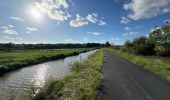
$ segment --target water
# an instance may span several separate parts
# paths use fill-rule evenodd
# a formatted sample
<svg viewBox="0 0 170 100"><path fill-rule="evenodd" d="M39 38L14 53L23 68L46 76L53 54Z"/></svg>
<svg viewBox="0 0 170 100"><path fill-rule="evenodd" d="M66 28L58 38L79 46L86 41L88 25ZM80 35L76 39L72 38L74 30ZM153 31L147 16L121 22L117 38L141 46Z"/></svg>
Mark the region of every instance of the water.
<svg viewBox="0 0 170 100"><path fill-rule="evenodd" d="M95 53L97 51L95 50L91 51L85 53L82 53L76 56L67 57L67 58L59 60L47 62L40 64L35 65L27 67L14 71L7 73L1 77L0 78L0 100L6 100L10 95L11 97L11 91L13 94L13 92L18 95L21 91L25 90L29 90L32 87L40 87L44 86L45 82L50 79L52 78L53 79L62 78L62 77L67 75L70 74L69 66L68 64L75 61L82 59L86 59L89 56Z"/></svg>

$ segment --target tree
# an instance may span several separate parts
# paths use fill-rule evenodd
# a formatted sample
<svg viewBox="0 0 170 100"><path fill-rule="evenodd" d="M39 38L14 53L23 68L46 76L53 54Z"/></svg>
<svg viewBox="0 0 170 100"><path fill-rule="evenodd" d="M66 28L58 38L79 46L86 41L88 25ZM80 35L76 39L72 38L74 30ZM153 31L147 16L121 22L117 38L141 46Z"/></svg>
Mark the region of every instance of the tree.
<svg viewBox="0 0 170 100"><path fill-rule="evenodd" d="M141 37L134 39L132 43L133 45L134 52L135 54L144 55L153 55L154 53L154 49L155 45L152 43L148 42L148 39L147 38L143 36L144 37Z"/></svg>
<svg viewBox="0 0 170 100"><path fill-rule="evenodd" d="M161 36L161 28L157 26L156 25L153 29L153 31L149 34L150 42L154 43L152 44L157 44L157 43L162 41Z"/></svg>
<svg viewBox="0 0 170 100"><path fill-rule="evenodd" d="M166 56L170 56L170 21L168 20L166 21L165 21L164 25L158 28L159 27L155 27L153 31L149 34L149 41L150 43L154 43L155 47L154 49L156 54L157 55Z"/></svg>
<svg viewBox="0 0 170 100"><path fill-rule="evenodd" d="M167 44L169 41L170 43L170 23L169 25L170 22L166 21L168 22L165 22L164 27L163 25L161 29L163 33L163 35L162 33L163 37L164 41L163 42Z"/></svg>
<svg viewBox="0 0 170 100"><path fill-rule="evenodd" d="M108 47L112 45L108 42L108 41L105 43L105 47Z"/></svg>
<svg viewBox="0 0 170 100"><path fill-rule="evenodd" d="M123 51L135 54L142 55L153 55L155 53L154 50L155 45L154 44L149 42L147 37L143 37L145 36L136 38L132 41L126 41L125 44L122 49Z"/></svg>
<svg viewBox="0 0 170 100"><path fill-rule="evenodd" d="M37 44L20 44L6 43L0 43L0 50L8 50L6 51L11 50L25 50L40 49L59 49L64 48L62 49L67 48L90 48L101 47L101 44L99 43L94 43L80 44L70 44L72 43L64 44L41 44L43 43Z"/></svg>
<svg viewBox="0 0 170 100"><path fill-rule="evenodd" d="M136 54L145 55L151 55L155 54L159 56L170 56L170 20L166 21L165 21L164 25L160 27L156 26L153 28L151 33L149 33L149 37L141 37L137 38L132 41L126 41L125 44L122 49L124 51Z"/></svg>
<svg viewBox="0 0 170 100"><path fill-rule="evenodd" d="M131 41L127 40L125 43L125 44L122 49L124 52L134 53L133 52L133 45Z"/></svg>

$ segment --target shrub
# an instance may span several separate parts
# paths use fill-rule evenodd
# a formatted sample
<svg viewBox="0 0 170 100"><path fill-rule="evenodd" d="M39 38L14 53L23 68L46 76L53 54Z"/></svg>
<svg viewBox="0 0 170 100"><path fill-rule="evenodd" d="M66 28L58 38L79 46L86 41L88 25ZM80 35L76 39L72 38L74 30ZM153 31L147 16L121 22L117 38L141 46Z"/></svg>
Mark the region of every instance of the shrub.
<svg viewBox="0 0 170 100"><path fill-rule="evenodd" d="M155 49L156 53L156 55L163 56L170 56L170 45L166 44L168 45L162 45L164 44L160 45L156 45Z"/></svg>
<svg viewBox="0 0 170 100"><path fill-rule="evenodd" d="M154 46L155 48L154 44L153 44L148 41L146 37L141 37L134 39L132 42L128 41L125 42L125 44L122 49L123 51L135 54L144 55L153 55L154 53Z"/></svg>

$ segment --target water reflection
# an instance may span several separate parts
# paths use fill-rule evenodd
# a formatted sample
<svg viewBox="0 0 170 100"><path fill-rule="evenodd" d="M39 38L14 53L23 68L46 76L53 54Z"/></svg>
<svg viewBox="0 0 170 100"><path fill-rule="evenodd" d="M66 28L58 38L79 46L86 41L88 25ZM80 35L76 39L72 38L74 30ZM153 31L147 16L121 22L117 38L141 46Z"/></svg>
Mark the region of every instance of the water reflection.
<svg viewBox="0 0 170 100"><path fill-rule="evenodd" d="M31 88L32 86L37 87L42 87L46 81L47 80L52 79L50 78L57 79L55 78L60 78L69 74L70 74L69 68L68 64L77 60L84 59L85 59L90 55L91 55L96 52L96 50L88 52L84 53L83 53L79 55L65 58L65 59L48 62L32 66L23 68L19 70L13 71L6 74L2 77L0 77L0 100L6 100L9 95L9 93L14 91L17 93L15 94L19 94L23 91L21 90L27 90Z"/></svg>
<svg viewBox="0 0 170 100"><path fill-rule="evenodd" d="M45 82L46 73L47 73L48 64L41 64L40 66L39 64L39 68L38 66L36 72L34 75L33 82L34 80L34 85L38 86L42 86Z"/></svg>

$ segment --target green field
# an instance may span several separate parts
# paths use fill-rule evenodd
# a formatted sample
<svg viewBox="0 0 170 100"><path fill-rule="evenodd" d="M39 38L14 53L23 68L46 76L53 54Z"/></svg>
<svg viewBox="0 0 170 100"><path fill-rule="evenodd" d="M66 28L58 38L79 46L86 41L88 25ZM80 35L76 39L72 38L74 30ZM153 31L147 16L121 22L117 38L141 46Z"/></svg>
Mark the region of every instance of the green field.
<svg viewBox="0 0 170 100"><path fill-rule="evenodd" d="M165 79L170 80L170 63L169 59L168 61L169 57L160 57L146 56L132 55L134 54L125 53L119 50L109 49L112 53L117 54L126 59L127 59L135 64L137 64L137 65L146 69L162 77L163 78L167 78Z"/></svg>
<svg viewBox="0 0 170 100"><path fill-rule="evenodd" d="M1 74L9 70L11 70L26 66L35 64L40 63L46 61L53 60L66 57L66 56L73 55L90 50L91 49L87 49L83 48L81 49L66 49L50 50L24 50L8 51L0 51L0 74Z"/></svg>
<svg viewBox="0 0 170 100"><path fill-rule="evenodd" d="M99 50L98 52L88 58L87 60L83 61L77 61L71 64L70 65L70 69L72 72L72 74L60 80L53 81L53 82L48 85L44 86L44 87L41 91L35 98L37 100L52 100L56 99L56 97L62 100L68 99L69 100L96 100L98 96L98 90L97 90L100 84L101 80L101 70L103 63L103 50Z"/></svg>

